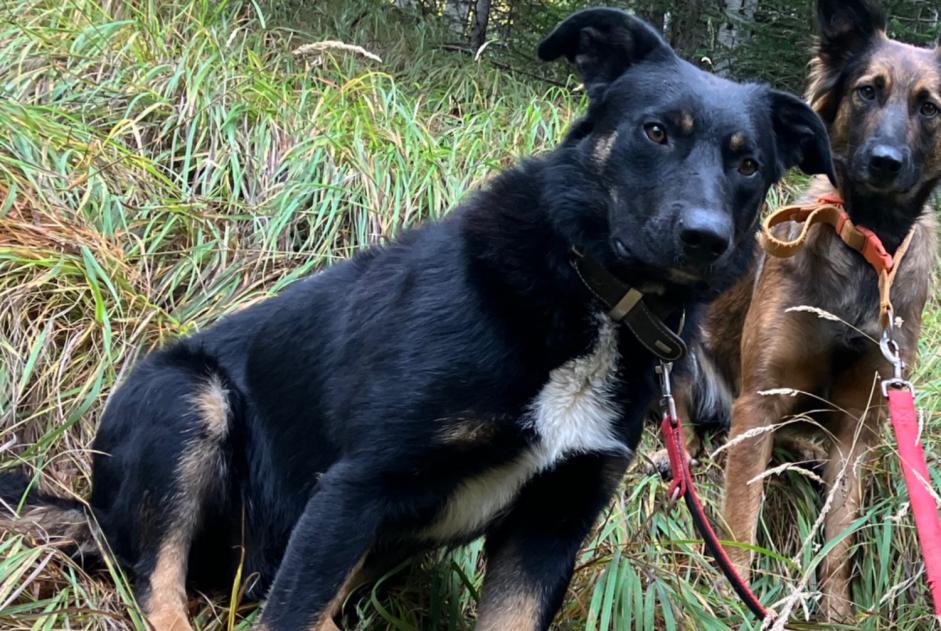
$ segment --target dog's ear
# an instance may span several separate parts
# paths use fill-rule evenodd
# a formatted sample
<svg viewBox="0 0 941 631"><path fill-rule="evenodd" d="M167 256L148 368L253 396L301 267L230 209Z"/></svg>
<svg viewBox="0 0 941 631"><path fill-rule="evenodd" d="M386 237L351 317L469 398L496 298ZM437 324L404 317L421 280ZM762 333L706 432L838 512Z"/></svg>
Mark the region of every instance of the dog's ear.
<svg viewBox="0 0 941 631"><path fill-rule="evenodd" d="M886 28L886 16L882 9L871 0L818 0L817 5L819 40L818 54L822 61L833 68L841 67L853 56L865 50L874 41L882 37Z"/></svg>
<svg viewBox="0 0 941 631"><path fill-rule="evenodd" d="M825 173L836 187L836 177L831 152L829 138L823 121L805 102L792 94L770 89L768 96L778 155L778 161L783 171L795 165L808 174Z"/></svg>
<svg viewBox="0 0 941 631"><path fill-rule="evenodd" d="M622 10L605 8L596 8L577 12L562 21L538 46L538 57L544 61L552 61L563 55L576 65L579 74L592 98L599 96L607 86L632 65L655 56L674 56L672 49L652 27Z"/></svg>

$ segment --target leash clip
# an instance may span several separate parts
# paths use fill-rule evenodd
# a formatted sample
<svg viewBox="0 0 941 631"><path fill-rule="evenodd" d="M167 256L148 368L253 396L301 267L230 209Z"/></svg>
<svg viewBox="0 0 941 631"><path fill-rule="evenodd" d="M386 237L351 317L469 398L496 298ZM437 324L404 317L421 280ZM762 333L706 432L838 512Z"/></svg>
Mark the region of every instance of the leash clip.
<svg viewBox="0 0 941 631"><path fill-rule="evenodd" d="M900 348L895 338L894 316L890 308L888 314L890 323L884 328L880 343L880 349L885 359L893 365L893 378L881 380L881 387L884 397L888 398L888 388L903 390L908 389L914 396L914 389L910 381L904 378L905 365L901 355Z"/></svg>
<svg viewBox="0 0 941 631"><path fill-rule="evenodd" d="M678 423L677 412L672 390L670 375L672 368L672 362L667 362L661 359L655 369L659 379L661 394L661 407L673 427L677 427Z"/></svg>

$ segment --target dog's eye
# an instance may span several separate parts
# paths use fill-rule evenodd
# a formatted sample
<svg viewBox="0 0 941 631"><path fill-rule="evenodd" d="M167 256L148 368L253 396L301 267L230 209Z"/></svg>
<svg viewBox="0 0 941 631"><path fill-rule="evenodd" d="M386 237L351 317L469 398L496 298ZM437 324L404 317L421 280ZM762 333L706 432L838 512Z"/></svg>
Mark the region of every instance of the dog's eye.
<svg viewBox="0 0 941 631"><path fill-rule="evenodd" d="M932 118L938 115L941 110L937 105L929 101L925 101L922 105L920 109L920 113L927 118Z"/></svg>
<svg viewBox="0 0 941 631"><path fill-rule="evenodd" d="M649 123L644 126L645 134L650 141L662 145L667 143L667 133L664 127L657 123Z"/></svg>
<svg viewBox="0 0 941 631"><path fill-rule="evenodd" d="M750 158L745 158L739 165L738 169L739 173L745 176L749 176L754 175L758 171L759 167L758 163L754 160Z"/></svg>
<svg viewBox="0 0 941 631"><path fill-rule="evenodd" d="M864 85L857 88L857 93L863 100L870 101L876 99L876 91L874 87L869 85Z"/></svg>

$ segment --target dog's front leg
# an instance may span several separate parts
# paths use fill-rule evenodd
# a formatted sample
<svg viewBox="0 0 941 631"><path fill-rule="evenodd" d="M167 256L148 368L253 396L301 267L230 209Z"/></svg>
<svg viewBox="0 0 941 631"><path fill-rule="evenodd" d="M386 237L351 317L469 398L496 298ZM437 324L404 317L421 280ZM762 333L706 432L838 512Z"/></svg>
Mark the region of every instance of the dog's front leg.
<svg viewBox="0 0 941 631"><path fill-rule="evenodd" d="M342 462L325 472L292 532L282 561L269 594L261 619L260 631L333 631L337 629L333 619L349 590L355 586L358 573L373 542L382 517L381 508L375 501L370 485L359 478L363 473L364 467Z"/></svg>
<svg viewBox="0 0 941 631"><path fill-rule="evenodd" d="M772 425L778 422L791 406L790 396L764 396L753 391L740 396L733 405L732 420L725 465L725 492L723 500L723 518L733 540L752 546L755 544L758 519L763 497L764 483L762 476L771 458L773 443ZM736 570L745 581L749 580L752 552L744 547L734 547L727 550Z"/></svg>
<svg viewBox="0 0 941 631"><path fill-rule="evenodd" d="M561 604L572 573L578 549L621 478L628 462L626 457L595 454L576 457L541 475L527 485L509 513L486 534L487 565L482 597L478 610L477 631L541 631L547 629Z"/></svg>

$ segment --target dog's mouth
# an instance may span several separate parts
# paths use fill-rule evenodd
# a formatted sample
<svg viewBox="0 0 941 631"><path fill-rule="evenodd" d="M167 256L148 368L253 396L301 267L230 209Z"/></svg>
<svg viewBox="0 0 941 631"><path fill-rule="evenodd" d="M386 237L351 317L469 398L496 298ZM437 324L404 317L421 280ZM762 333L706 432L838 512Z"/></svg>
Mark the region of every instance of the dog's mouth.
<svg viewBox="0 0 941 631"><path fill-rule="evenodd" d="M886 196L896 195L903 196L907 194L912 190L912 186L908 182L892 181L887 181L872 177L867 173L860 176L855 183L858 186L862 189L879 195Z"/></svg>
<svg viewBox="0 0 941 631"><path fill-rule="evenodd" d="M659 294L670 293L670 288L686 290L698 290L708 285L711 269L690 265L681 260L668 266L651 259L631 250L621 238L615 237L610 240L610 246L619 263L624 265L633 270L633 274L627 274L633 276L638 288L646 293ZM646 279L640 283L639 278Z"/></svg>

